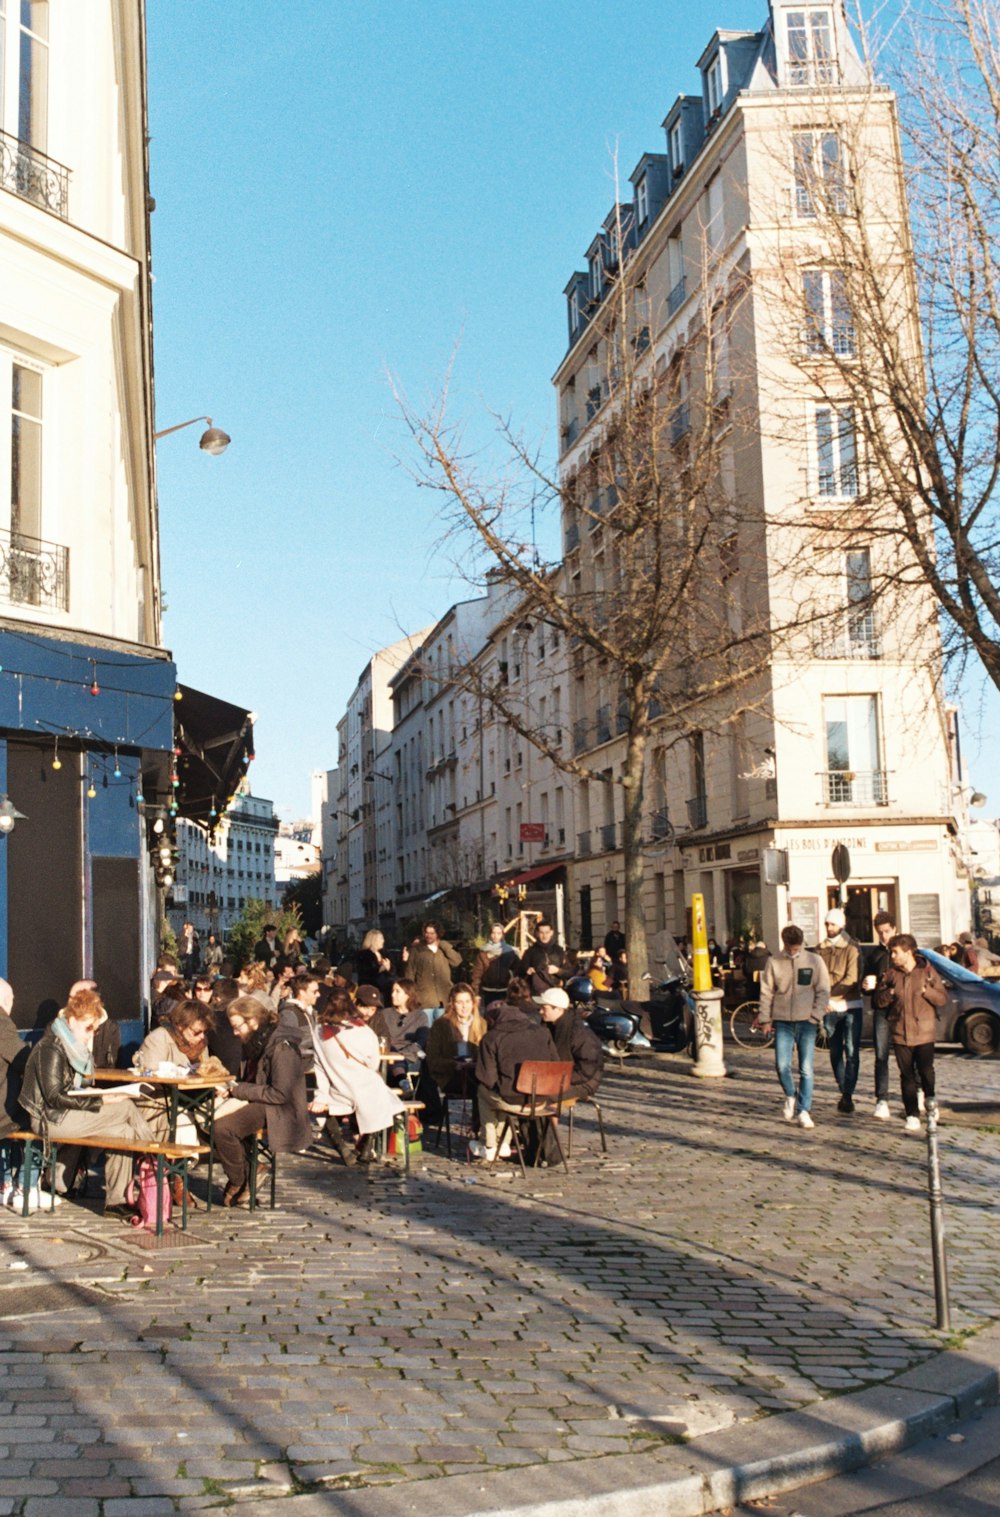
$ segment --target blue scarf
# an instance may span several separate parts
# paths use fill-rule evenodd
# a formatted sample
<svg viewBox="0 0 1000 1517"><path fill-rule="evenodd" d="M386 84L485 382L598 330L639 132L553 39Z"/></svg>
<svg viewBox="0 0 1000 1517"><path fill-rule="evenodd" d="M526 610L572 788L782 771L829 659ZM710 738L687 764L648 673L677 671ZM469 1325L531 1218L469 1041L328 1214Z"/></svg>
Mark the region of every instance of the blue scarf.
<svg viewBox="0 0 1000 1517"><path fill-rule="evenodd" d="M94 1067L92 1053L74 1035L65 1019L58 1016L52 1024L54 1034L62 1044L74 1072L73 1087L77 1088L83 1084L85 1077L92 1078Z"/></svg>

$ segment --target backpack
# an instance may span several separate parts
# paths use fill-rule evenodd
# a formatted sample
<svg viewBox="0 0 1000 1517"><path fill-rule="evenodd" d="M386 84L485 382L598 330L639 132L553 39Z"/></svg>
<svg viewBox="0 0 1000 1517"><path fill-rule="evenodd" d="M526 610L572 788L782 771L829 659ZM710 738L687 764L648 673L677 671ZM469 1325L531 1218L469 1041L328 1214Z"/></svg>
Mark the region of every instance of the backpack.
<svg viewBox="0 0 1000 1517"><path fill-rule="evenodd" d="M139 1163L138 1177L130 1180L126 1193L127 1202L138 1207L139 1215L131 1218L131 1226L141 1228L155 1232L157 1224L157 1175L155 1162L149 1158L143 1158ZM171 1218L171 1195L169 1183L165 1175L160 1188L162 1220L164 1224Z"/></svg>

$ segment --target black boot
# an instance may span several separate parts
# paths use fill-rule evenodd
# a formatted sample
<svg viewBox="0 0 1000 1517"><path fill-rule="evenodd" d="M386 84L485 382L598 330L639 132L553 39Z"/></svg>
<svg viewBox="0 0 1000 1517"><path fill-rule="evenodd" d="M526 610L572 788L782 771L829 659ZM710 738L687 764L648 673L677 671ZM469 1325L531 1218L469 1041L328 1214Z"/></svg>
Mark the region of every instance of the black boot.
<svg viewBox="0 0 1000 1517"><path fill-rule="evenodd" d="M342 1125L335 1117L328 1117L323 1130L345 1165L349 1167L357 1163L358 1156L352 1143L345 1137Z"/></svg>
<svg viewBox="0 0 1000 1517"><path fill-rule="evenodd" d="M361 1145L357 1153L357 1160L361 1163L369 1164L375 1161L375 1134L368 1134L362 1140Z"/></svg>

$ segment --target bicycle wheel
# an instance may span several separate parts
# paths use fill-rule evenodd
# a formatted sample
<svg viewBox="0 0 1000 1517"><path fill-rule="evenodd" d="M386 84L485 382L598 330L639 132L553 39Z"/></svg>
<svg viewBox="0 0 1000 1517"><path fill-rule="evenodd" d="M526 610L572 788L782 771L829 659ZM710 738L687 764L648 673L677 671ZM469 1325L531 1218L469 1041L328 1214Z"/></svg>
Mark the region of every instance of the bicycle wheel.
<svg viewBox="0 0 1000 1517"><path fill-rule="evenodd" d="M773 1025L765 1032L755 1026L760 1010L758 1002L743 1002L730 1015L730 1031L737 1044L748 1049L763 1049L772 1045L774 1038Z"/></svg>

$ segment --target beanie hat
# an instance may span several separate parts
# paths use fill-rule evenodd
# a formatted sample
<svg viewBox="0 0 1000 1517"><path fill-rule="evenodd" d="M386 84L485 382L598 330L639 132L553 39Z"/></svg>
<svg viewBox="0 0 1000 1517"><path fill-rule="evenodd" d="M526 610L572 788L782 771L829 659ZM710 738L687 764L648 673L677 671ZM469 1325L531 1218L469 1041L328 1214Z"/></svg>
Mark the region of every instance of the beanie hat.
<svg viewBox="0 0 1000 1517"><path fill-rule="evenodd" d="M838 932L845 928L846 919L844 911L839 908L831 908L826 911L825 921L828 926L835 926Z"/></svg>

